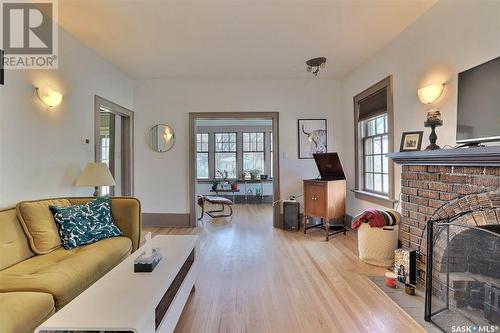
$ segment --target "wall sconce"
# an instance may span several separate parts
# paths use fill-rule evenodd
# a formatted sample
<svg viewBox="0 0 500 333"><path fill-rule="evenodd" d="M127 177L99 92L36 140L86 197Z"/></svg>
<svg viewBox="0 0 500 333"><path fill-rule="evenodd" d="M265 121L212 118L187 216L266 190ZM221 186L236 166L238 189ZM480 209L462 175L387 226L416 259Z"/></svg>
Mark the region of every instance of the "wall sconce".
<svg viewBox="0 0 500 333"><path fill-rule="evenodd" d="M435 128L443 125L443 120L442 122L440 111L435 109L429 109L427 115L427 119L424 123L424 127L431 127L431 133L429 137L430 144L426 148L426 150L431 150L440 149L439 145L436 144L437 139L437 135L435 131ZM417 90L417 94L419 99L422 104L430 105L437 101L442 94L444 89L445 84L434 84L427 86L423 87Z"/></svg>
<svg viewBox="0 0 500 333"><path fill-rule="evenodd" d="M429 105L433 103L441 96L444 89L444 84L431 84L433 85L426 86L422 88L418 89L417 94L419 98L420 101L424 104L425 104Z"/></svg>
<svg viewBox="0 0 500 333"><path fill-rule="evenodd" d="M36 91L38 98L46 105L50 108L55 107L61 104L63 96L62 94L48 86L42 86L44 87L37 88Z"/></svg>

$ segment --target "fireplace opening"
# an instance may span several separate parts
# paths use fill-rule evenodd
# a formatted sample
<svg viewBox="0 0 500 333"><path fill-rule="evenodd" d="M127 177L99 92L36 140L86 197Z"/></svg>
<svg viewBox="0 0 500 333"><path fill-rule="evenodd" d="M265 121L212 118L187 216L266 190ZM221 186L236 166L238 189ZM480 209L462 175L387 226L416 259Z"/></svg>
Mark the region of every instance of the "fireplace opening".
<svg viewBox="0 0 500 333"><path fill-rule="evenodd" d="M492 223L491 214L498 215L495 208L492 213L490 210L478 210L464 213L451 217L427 222L427 267L428 271L426 287L426 319L430 320L446 331L453 331L453 327L464 326L500 326L500 219L495 219L495 223L483 225L478 225L478 221L487 221L479 217L490 216L488 221Z"/></svg>

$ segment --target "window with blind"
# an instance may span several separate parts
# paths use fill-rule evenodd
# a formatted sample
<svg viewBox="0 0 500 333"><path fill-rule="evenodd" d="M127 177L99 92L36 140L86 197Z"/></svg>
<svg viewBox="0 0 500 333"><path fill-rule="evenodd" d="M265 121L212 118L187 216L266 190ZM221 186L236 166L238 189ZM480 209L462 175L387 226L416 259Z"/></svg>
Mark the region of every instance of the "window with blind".
<svg viewBox="0 0 500 333"><path fill-rule="evenodd" d="M236 167L237 146L236 137L236 133L215 133L215 147L214 151L215 159L215 178L222 178L227 173L227 178L237 178Z"/></svg>
<svg viewBox="0 0 500 333"><path fill-rule="evenodd" d="M254 170L258 170L261 174L265 174L264 153L265 153L264 144L264 133L262 132L254 133L256 132L242 132L243 142L243 172L250 172Z"/></svg>
<svg viewBox="0 0 500 333"><path fill-rule="evenodd" d="M392 166L386 154L392 150L392 93L392 78L388 77L370 88L354 97L356 144L355 148L356 152L356 197L368 200L375 197L377 198L373 200L380 204L386 204L391 207L393 200L393 175ZM387 201L381 202L376 200L387 198Z"/></svg>

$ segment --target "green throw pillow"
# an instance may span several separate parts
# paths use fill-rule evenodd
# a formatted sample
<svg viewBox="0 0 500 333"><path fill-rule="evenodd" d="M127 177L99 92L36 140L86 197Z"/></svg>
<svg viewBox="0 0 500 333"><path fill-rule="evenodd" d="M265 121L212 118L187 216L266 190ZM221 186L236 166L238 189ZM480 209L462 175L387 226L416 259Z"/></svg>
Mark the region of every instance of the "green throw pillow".
<svg viewBox="0 0 500 333"><path fill-rule="evenodd" d="M67 250L73 248L93 243L103 239L122 235L121 231L114 225L111 213L110 200L109 196L102 196L83 205L74 205L65 207L53 206L48 206L53 215L57 225L62 245Z"/></svg>

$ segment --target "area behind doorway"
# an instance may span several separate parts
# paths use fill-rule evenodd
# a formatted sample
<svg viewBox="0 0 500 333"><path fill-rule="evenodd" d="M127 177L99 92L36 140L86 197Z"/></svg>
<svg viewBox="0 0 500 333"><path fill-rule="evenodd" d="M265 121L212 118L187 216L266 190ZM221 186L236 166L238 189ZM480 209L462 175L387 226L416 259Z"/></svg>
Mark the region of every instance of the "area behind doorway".
<svg viewBox="0 0 500 333"><path fill-rule="evenodd" d="M101 194L109 194L113 196L133 196L133 134L134 114L132 111L99 96L95 96L95 161L99 162L103 162L107 164L116 182L116 186L109 187L105 186L101 188Z"/></svg>
<svg viewBox="0 0 500 333"><path fill-rule="evenodd" d="M279 200L279 186L278 113L254 112L243 112L239 113L190 113L190 144L189 148L190 164L190 220L191 226L195 226L200 213L196 204L198 195L227 197L238 205L266 205L271 206L274 201ZM281 227L279 215L279 205L275 205L272 210L272 219L274 227Z"/></svg>

